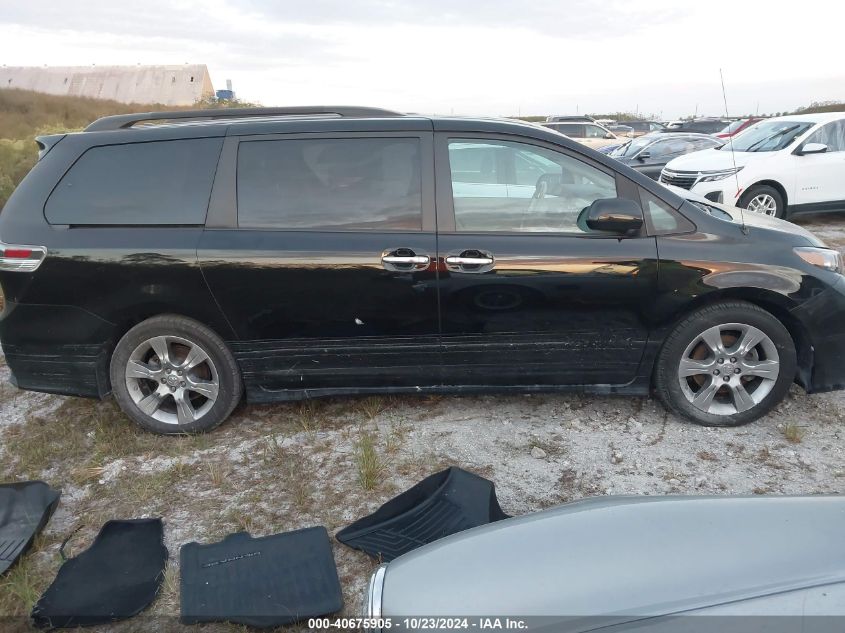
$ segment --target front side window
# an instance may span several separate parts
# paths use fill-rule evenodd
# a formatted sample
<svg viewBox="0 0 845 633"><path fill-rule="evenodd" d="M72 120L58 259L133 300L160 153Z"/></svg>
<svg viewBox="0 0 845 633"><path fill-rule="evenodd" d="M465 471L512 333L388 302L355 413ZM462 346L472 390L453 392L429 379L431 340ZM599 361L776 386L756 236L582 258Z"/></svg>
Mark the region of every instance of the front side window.
<svg viewBox="0 0 845 633"><path fill-rule="evenodd" d="M223 140L214 138L133 143L93 147L86 151L63 177L45 204L45 215L49 223L82 226L135 225L204 225L212 184Z"/></svg>
<svg viewBox="0 0 845 633"><path fill-rule="evenodd" d="M585 125L586 138L598 138L602 139L607 137L608 131L598 126L592 125Z"/></svg>
<svg viewBox="0 0 845 633"><path fill-rule="evenodd" d="M585 138L586 136L585 125L581 124L567 123L557 124L549 127L571 138Z"/></svg>
<svg viewBox="0 0 845 633"><path fill-rule="evenodd" d="M300 230L421 230L422 216L420 141L415 138L347 138L343 139L301 139L244 141L239 144L237 175L238 223L240 227ZM473 156L464 156L468 170L484 169Z"/></svg>
<svg viewBox="0 0 845 633"><path fill-rule="evenodd" d="M584 233L577 223L582 210L598 199L617 197L615 177L567 154L528 144L508 141L451 139L448 144L456 227L459 232L545 232ZM473 156L475 170L469 170L468 156Z"/></svg>
<svg viewBox="0 0 845 633"><path fill-rule="evenodd" d="M821 127L810 135L804 143L821 143L828 147L828 152L834 152L845 151L845 120L839 120L827 124Z"/></svg>

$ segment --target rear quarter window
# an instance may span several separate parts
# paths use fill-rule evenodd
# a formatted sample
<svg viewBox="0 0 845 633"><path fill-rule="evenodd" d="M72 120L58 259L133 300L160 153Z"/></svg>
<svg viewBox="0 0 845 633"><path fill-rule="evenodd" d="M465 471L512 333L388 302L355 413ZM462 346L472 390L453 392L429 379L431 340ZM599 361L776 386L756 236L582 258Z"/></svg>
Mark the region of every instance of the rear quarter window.
<svg viewBox="0 0 845 633"><path fill-rule="evenodd" d="M59 182L46 203L45 215L49 223L69 225L204 225L215 170L223 139L205 138L147 142L92 147L81 156Z"/></svg>

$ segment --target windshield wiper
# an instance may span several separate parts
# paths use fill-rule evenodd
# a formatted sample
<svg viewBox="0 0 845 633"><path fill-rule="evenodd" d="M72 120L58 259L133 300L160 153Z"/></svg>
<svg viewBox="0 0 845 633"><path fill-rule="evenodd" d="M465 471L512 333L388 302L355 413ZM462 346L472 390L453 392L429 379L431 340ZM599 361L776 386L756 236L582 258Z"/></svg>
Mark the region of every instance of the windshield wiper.
<svg viewBox="0 0 845 633"><path fill-rule="evenodd" d="M754 151L754 148L761 144L769 141L784 135L800 127L799 125L794 125L762 139L754 143L744 150L739 151Z"/></svg>

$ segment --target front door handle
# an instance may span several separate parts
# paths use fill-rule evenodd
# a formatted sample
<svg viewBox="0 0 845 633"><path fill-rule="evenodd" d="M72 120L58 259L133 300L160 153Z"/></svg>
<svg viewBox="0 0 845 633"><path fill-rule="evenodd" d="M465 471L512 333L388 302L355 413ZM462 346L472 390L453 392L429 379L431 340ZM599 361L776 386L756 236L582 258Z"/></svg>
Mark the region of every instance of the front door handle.
<svg viewBox="0 0 845 633"><path fill-rule="evenodd" d="M412 248L396 248L394 249L387 249L382 253L381 258L382 264L385 269L392 271L403 272L419 270L425 270L430 265L431 259L427 254L415 252Z"/></svg>
<svg viewBox="0 0 845 633"><path fill-rule="evenodd" d="M445 262L447 269L454 272L471 273L481 273L491 271L495 264L495 259L492 253L473 249L469 249L461 251L450 253L445 257Z"/></svg>
<svg viewBox="0 0 845 633"><path fill-rule="evenodd" d="M446 263L452 265L457 265L462 266L466 265L473 266L477 266L486 265L494 263L494 259L491 257L473 257L451 256L446 258Z"/></svg>

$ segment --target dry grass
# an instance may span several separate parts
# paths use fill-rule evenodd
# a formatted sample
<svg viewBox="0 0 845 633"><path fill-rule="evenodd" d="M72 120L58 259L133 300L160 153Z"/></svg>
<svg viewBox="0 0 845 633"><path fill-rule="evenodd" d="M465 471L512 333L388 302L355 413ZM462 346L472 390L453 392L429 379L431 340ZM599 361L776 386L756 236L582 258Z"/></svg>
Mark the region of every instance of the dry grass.
<svg viewBox="0 0 845 633"><path fill-rule="evenodd" d="M380 457L377 450L375 438L371 432L362 429L355 445L354 457L357 468L358 480L361 486L366 492L375 489L381 482L383 478L386 466Z"/></svg>
<svg viewBox="0 0 845 633"><path fill-rule="evenodd" d="M787 423L783 429L783 434L786 440L791 443L796 444L801 442L805 435L806 431L803 427L793 423Z"/></svg>
<svg viewBox="0 0 845 633"><path fill-rule="evenodd" d="M360 412L365 416L366 420L370 421L374 419L385 410L386 406L385 401L382 397L376 396L369 396L361 399L358 404Z"/></svg>

